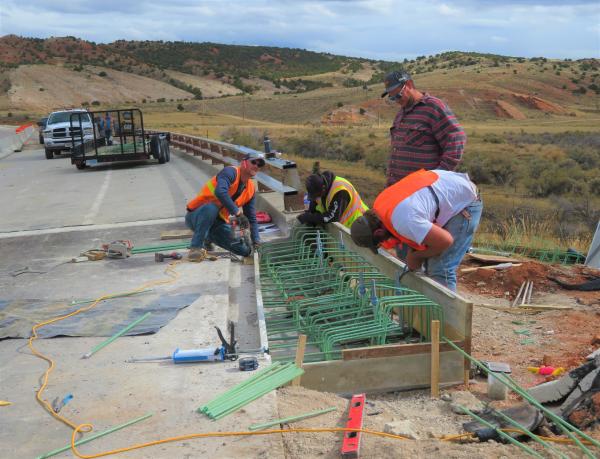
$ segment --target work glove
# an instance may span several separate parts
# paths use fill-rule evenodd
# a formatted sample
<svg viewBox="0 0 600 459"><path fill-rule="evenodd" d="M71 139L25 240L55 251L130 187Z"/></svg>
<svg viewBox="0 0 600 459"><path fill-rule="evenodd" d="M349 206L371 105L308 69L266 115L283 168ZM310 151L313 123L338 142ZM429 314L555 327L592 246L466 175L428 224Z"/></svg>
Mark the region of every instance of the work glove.
<svg viewBox="0 0 600 459"><path fill-rule="evenodd" d="M254 241L253 244L253 249L254 251L258 251L261 246L262 246L262 242L260 241Z"/></svg>
<svg viewBox="0 0 600 459"><path fill-rule="evenodd" d="M297 218L301 224L306 224L315 226L320 224L323 223L321 214L317 213L305 212L302 214L300 214Z"/></svg>
<svg viewBox="0 0 600 459"><path fill-rule="evenodd" d="M305 213L300 214L297 216L297 220L302 224L306 224L309 220L309 218L310 214L307 212L303 212Z"/></svg>
<svg viewBox="0 0 600 459"><path fill-rule="evenodd" d="M238 216L238 220L240 225L240 228L244 229L249 228L249 221L247 217L243 214L242 214Z"/></svg>

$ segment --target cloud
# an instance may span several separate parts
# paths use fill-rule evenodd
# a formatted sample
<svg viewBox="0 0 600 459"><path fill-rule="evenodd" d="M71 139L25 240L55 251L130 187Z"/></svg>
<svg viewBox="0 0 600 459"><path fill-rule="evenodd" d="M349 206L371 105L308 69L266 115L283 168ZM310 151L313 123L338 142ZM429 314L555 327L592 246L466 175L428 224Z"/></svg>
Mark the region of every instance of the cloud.
<svg viewBox="0 0 600 459"><path fill-rule="evenodd" d="M461 14L461 10L457 8L446 5L448 4L442 3L438 8L438 12L443 16L457 16Z"/></svg>

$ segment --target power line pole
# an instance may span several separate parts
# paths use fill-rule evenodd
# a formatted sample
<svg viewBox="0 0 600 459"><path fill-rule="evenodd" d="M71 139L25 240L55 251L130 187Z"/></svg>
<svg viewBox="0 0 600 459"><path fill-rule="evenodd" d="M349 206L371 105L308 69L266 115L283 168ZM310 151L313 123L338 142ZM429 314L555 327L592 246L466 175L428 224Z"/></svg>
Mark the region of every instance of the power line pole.
<svg viewBox="0 0 600 459"><path fill-rule="evenodd" d="M245 94L246 93L242 92L242 117L244 121L245 119Z"/></svg>

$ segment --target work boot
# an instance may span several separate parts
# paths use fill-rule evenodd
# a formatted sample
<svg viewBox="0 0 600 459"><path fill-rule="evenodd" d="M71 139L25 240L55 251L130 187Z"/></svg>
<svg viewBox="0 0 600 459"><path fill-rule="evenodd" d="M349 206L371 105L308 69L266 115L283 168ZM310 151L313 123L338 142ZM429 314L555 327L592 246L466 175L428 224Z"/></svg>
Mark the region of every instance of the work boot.
<svg viewBox="0 0 600 459"><path fill-rule="evenodd" d="M189 250L188 256L188 260L191 262L201 262L206 259L207 255L206 249L194 247Z"/></svg>
<svg viewBox="0 0 600 459"><path fill-rule="evenodd" d="M211 252L215 251L215 244L210 241L205 241L204 246L204 248L207 250L205 251Z"/></svg>

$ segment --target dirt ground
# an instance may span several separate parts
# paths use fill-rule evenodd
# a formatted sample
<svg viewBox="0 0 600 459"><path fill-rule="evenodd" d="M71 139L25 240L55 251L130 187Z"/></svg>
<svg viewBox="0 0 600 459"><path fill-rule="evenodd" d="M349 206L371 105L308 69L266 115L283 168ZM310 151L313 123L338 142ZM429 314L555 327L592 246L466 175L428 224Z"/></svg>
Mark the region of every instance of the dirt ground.
<svg viewBox="0 0 600 459"><path fill-rule="evenodd" d="M444 436L463 434L462 424L471 421L470 416L455 414L451 409L450 403L441 399L432 399L426 390L368 396L365 408L363 428L375 431L383 432L387 423L405 420L409 421L416 438L403 440L377 436L370 434L362 434L360 450L360 457L364 459L405 458L429 458L433 457L463 459L480 458L489 458L530 457L516 446L491 441L483 443L466 439L460 440L443 440ZM280 418L332 407L338 410L283 426L284 429L345 427L349 400L334 394L308 390L301 387L287 387L278 391L278 406ZM330 459L339 458L342 445L342 434L338 432L321 432L299 433L292 432L283 435L284 451L288 459L312 458L319 457ZM576 448L561 446L561 450L571 458L583 457ZM600 438L600 428L597 427L591 434L596 438ZM540 452L540 447L530 442L526 445ZM454 390L445 391L450 395Z"/></svg>
<svg viewBox="0 0 600 459"><path fill-rule="evenodd" d="M531 373L527 368L544 365L561 366L568 371L580 365L590 353L597 349L600 343L595 341L600 333L600 292L586 292L564 289L549 278L558 278L564 282L575 284L600 276L600 271L579 265L553 265L526 260L522 265L501 271L480 269L473 272L461 274L459 278L459 292L475 304L473 314L473 355L480 360L509 363L512 370L512 377L525 388L545 382L548 378ZM464 433L461 424L470 421L470 417L453 413L449 402L431 398L428 390L368 396L365 409L364 428L383 431L387 422L409 420L417 439L399 440L364 434L361 444L361 457L368 458L426 457L463 458L489 458L526 457L526 453L515 446L495 442L443 441L442 436ZM312 391L301 388L285 388L278 391L278 407L281 418L335 406L336 411L288 425L283 428L309 428L344 427L347 416L348 400L337 395ZM333 458L339 457L342 440L341 433L289 433L283 439L287 457L294 458L316 457ZM524 280L532 280L534 284L531 304L571 306L570 310L549 310L541 312L525 312L517 308L511 311L492 309L496 307L509 307ZM510 393L506 401L491 401L487 396L487 378L475 376L467 388L476 398L497 408L504 408L518 403L520 398ZM560 446L569 457L583 457L576 448ZM465 389L464 385L443 390L449 396ZM600 439L600 423L586 433ZM471 260L466 260L460 268L480 266ZM540 449L530 441L527 446Z"/></svg>

